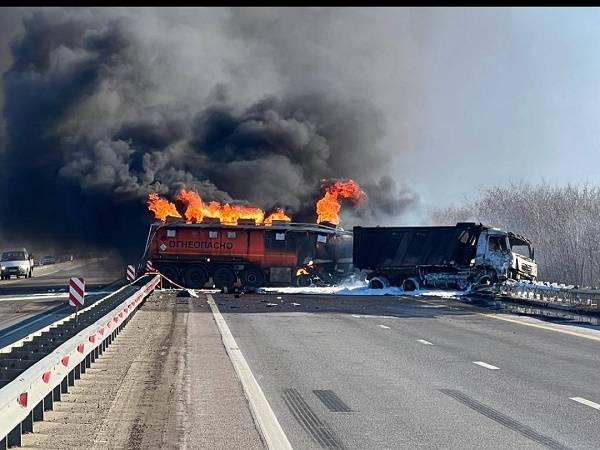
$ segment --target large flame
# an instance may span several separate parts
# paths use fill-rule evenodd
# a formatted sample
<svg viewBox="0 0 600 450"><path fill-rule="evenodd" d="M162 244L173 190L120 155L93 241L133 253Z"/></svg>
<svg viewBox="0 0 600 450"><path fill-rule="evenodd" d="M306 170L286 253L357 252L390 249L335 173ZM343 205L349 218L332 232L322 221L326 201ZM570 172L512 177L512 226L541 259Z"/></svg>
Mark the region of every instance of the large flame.
<svg viewBox="0 0 600 450"><path fill-rule="evenodd" d="M250 219L259 224L271 224L273 220L282 220L289 221L291 220L282 209L278 209L265 219L265 214L263 210L257 207L250 206L232 205L228 203L222 204L216 201L205 203L196 191L181 189L176 196L177 201L181 203L185 209L183 215L188 223L194 222L199 223L205 218L218 218L222 223L237 224L239 219ZM174 204L159 198L157 194L153 193L149 195L149 209L155 212L155 218L164 221L167 216L182 217L177 211ZM170 205L177 215L171 214L157 213L157 208L150 207L150 199L152 198L154 203L159 202Z"/></svg>
<svg viewBox="0 0 600 450"><path fill-rule="evenodd" d="M347 180L338 180L325 188L325 195L316 203L317 223L325 222L329 222L336 225L340 223L339 212L341 208L340 200L345 199L350 199L355 206L360 206L367 197L366 194L354 180L349 179Z"/></svg>
<svg viewBox="0 0 600 450"><path fill-rule="evenodd" d="M148 195L148 199L147 204L149 210L154 212L156 218L164 222L168 216L173 217L180 218L181 216L177 210L175 204L172 203L165 199L160 198L158 194L153 192Z"/></svg>
<svg viewBox="0 0 600 450"><path fill-rule="evenodd" d="M290 217L286 215L283 209L279 208L277 208L277 209L264 219L264 223L267 224L272 224L273 220L284 221L291 221Z"/></svg>

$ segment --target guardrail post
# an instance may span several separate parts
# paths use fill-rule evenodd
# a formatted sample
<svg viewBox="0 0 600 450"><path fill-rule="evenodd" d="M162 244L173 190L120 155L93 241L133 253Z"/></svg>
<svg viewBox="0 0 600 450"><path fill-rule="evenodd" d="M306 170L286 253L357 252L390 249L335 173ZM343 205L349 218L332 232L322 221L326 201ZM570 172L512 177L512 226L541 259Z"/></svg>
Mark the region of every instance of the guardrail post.
<svg viewBox="0 0 600 450"><path fill-rule="evenodd" d="M75 375L73 370L72 370L68 373L67 378L68 386L74 386L75 382Z"/></svg>
<svg viewBox="0 0 600 450"><path fill-rule="evenodd" d="M53 390L53 401L60 401L61 399L61 393L62 389L61 388L61 384L58 384Z"/></svg>
<svg viewBox="0 0 600 450"><path fill-rule="evenodd" d="M81 373L80 368L81 370L81 365L79 364L75 366L73 370L74 375L74 379L76 380L81 378Z"/></svg>
<svg viewBox="0 0 600 450"><path fill-rule="evenodd" d="M95 347L93 351L94 353L94 357L96 360L99 356L99 352L98 347Z"/></svg>
<svg viewBox="0 0 600 450"><path fill-rule="evenodd" d="M42 400L34 407L33 412L33 421L43 421L44 419L44 400Z"/></svg>
<svg viewBox="0 0 600 450"><path fill-rule="evenodd" d="M21 427L21 432L24 433L32 433L33 431L33 412L32 410L22 422Z"/></svg>
<svg viewBox="0 0 600 450"><path fill-rule="evenodd" d="M8 434L7 439L8 448L9 447L16 446L20 447L22 443L21 436L21 425L20 423Z"/></svg>
<svg viewBox="0 0 600 450"><path fill-rule="evenodd" d="M53 409L53 404L54 396L53 398L53 393L52 391L46 395L43 401L44 409L44 411L48 411Z"/></svg>
<svg viewBox="0 0 600 450"><path fill-rule="evenodd" d="M86 368L85 357L84 360L79 364L80 370L80 374L84 374L86 370Z"/></svg>
<svg viewBox="0 0 600 450"><path fill-rule="evenodd" d="M68 393L68 377L65 377L61 382L60 386L61 388L61 393Z"/></svg>
<svg viewBox="0 0 600 450"><path fill-rule="evenodd" d="M0 441L0 450L7 450L7 437L5 437L1 440Z"/></svg>

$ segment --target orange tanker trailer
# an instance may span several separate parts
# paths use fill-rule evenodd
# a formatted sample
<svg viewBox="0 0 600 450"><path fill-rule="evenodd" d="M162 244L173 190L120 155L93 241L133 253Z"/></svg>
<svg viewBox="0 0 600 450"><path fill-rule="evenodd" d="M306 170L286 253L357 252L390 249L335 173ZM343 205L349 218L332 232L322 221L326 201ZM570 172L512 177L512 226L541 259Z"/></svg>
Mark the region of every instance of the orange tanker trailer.
<svg viewBox="0 0 600 450"><path fill-rule="evenodd" d="M335 277L350 271L352 258L352 234L339 228L320 224L305 224L274 220L271 224L256 225L254 220L238 220L238 224L225 224L216 219L205 218L201 223L186 223L182 221L156 222L150 227L143 260L149 261L166 277L189 288L199 288L209 285L230 290L236 285L253 288L268 285L300 285L305 283L306 266L318 267L325 276Z"/></svg>

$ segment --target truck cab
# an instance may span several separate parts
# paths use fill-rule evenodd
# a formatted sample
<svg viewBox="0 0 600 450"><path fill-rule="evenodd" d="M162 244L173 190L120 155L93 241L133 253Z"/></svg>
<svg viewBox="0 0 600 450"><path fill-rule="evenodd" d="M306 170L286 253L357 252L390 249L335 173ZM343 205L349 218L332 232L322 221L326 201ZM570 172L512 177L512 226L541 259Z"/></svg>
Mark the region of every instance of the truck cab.
<svg viewBox="0 0 600 450"><path fill-rule="evenodd" d="M479 237L477 247L476 256L473 262L475 266L489 269L480 277L478 284L487 284L506 281L508 279L518 280L522 279L533 280L537 277L537 265L534 260L534 251L530 242L522 236L495 228L484 228Z"/></svg>
<svg viewBox="0 0 600 450"><path fill-rule="evenodd" d="M18 278L22 276L26 278L31 278L33 273L33 265L34 267L33 256L24 248L20 248L16 249L3 251L0 257L0 277L2 280L9 279L14 275Z"/></svg>

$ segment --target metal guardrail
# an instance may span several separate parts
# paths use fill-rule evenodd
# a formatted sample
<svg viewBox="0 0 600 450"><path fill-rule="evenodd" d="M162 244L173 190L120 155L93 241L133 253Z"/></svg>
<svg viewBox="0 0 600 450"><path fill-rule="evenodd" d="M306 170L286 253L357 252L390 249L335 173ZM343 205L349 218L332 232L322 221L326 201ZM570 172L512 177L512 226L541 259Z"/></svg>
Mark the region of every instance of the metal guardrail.
<svg viewBox="0 0 600 450"><path fill-rule="evenodd" d="M569 309L576 309L600 312L600 290L586 289L564 288L551 286L518 284L512 285L504 285L500 287L499 294L501 296L517 300L526 300L530 302L540 303L549 306L561 307Z"/></svg>
<svg viewBox="0 0 600 450"><path fill-rule="evenodd" d="M160 283L160 275L146 275L139 278L131 284L98 301L96 307L79 314L76 322L74 318L67 320L63 319L53 327L27 341L20 347L14 347L0 358L0 450L13 446L21 446L21 433L32 432L34 422L43 420L44 412L53 409L53 401L60 401L61 394L68 393L68 389L110 344L137 310L140 304Z"/></svg>

